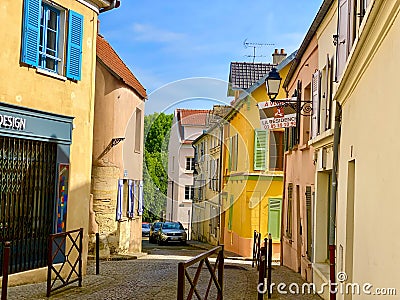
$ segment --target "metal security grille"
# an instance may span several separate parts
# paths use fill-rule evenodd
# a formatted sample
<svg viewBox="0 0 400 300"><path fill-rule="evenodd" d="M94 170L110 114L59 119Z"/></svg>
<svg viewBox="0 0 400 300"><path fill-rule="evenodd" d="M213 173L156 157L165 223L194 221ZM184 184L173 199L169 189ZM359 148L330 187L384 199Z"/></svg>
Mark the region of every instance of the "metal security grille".
<svg viewBox="0 0 400 300"><path fill-rule="evenodd" d="M54 214L55 181L56 163L56 144L52 143L5 137L0 137L0 246L0 258L2 258L3 247L6 240L11 242L10 274L47 266L47 252L48 236L52 233ZM0 259L0 273L2 271L2 260Z"/></svg>

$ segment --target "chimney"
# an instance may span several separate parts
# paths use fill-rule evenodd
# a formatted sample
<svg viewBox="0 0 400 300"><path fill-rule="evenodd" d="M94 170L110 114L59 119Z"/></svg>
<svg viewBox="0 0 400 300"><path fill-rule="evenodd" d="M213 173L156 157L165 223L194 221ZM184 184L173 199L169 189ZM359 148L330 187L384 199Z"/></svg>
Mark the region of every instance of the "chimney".
<svg viewBox="0 0 400 300"><path fill-rule="evenodd" d="M285 59L287 55L284 50L285 49L280 49L280 51L279 53L279 49L275 49L274 53L272 54L273 60L273 64L276 65L277 65Z"/></svg>

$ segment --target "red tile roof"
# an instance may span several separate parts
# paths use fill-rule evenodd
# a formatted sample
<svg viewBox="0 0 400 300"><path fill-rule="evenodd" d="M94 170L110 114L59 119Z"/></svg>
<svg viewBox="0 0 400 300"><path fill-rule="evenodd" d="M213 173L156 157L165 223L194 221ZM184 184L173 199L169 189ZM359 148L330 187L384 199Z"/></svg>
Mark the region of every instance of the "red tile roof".
<svg viewBox="0 0 400 300"><path fill-rule="evenodd" d="M97 46L96 48L97 52L97 56L105 66L109 68L116 77L121 80L127 85L133 89L142 99L147 98L147 94L145 89L125 64L108 42L101 35L97 35Z"/></svg>
<svg viewBox="0 0 400 300"><path fill-rule="evenodd" d="M212 111L208 110L196 110L182 109L178 109L178 121L179 119L181 125L194 125L205 126L206 124L207 115Z"/></svg>

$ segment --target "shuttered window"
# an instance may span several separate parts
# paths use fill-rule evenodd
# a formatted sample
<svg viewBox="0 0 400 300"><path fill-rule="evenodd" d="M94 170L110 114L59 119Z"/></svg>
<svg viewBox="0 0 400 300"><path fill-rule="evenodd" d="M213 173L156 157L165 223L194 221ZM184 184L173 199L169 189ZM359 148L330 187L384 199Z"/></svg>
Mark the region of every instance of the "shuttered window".
<svg viewBox="0 0 400 300"><path fill-rule="evenodd" d="M24 0L24 12L22 34L21 61L26 64L43 70L67 77L74 80L81 80L82 51L83 25L83 16L71 10L68 11L55 4L45 3L40 0ZM64 62L64 52L67 56ZM68 14L68 23L65 21Z"/></svg>
<svg viewBox="0 0 400 300"><path fill-rule="evenodd" d="M254 134L254 170L265 170L266 168L267 161L268 131L266 130L259 129L255 129Z"/></svg>
<svg viewBox="0 0 400 300"><path fill-rule="evenodd" d="M312 76L312 109L311 130L311 137L313 138L317 136L320 132L319 133L320 113L320 89L321 73L318 69Z"/></svg>
<svg viewBox="0 0 400 300"><path fill-rule="evenodd" d="M281 230L281 214L282 200L277 198L269 198L268 213L268 232L271 233L272 238L274 243L280 240Z"/></svg>
<svg viewBox="0 0 400 300"><path fill-rule="evenodd" d="M228 230L232 230L233 213L234 197L234 195L230 195L230 200L229 213L228 226Z"/></svg>
<svg viewBox="0 0 400 300"><path fill-rule="evenodd" d="M349 5L348 0L339 0L338 26L338 33L337 46L336 44L337 50L337 60L336 77L337 81L339 81L345 66L348 54L349 45Z"/></svg>
<svg viewBox="0 0 400 300"><path fill-rule="evenodd" d="M293 185L292 183L288 183L287 192L288 205L287 212L286 232L287 237L291 238L292 236L293 213L292 214L293 208Z"/></svg>
<svg viewBox="0 0 400 300"><path fill-rule="evenodd" d="M312 251L312 195L311 186L306 186L306 207L307 227L307 255L309 260L311 261Z"/></svg>

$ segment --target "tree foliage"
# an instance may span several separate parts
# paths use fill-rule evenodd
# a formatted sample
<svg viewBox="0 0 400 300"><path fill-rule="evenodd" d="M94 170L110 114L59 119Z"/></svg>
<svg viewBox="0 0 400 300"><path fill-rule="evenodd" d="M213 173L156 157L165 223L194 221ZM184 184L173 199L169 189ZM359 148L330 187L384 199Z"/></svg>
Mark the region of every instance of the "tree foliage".
<svg viewBox="0 0 400 300"><path fill-rule="evenodd" d="M146 116L144 121L145 127L145 132L144 173L144 208L143 217L145 221L152 221L161 217L161 211L165 209L166 201L168 174L167 176L168 149L168 145L173 116L162 113L154 113L154 114Z"/></svg>

